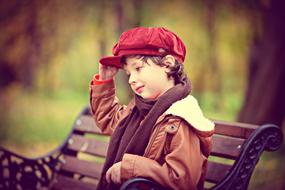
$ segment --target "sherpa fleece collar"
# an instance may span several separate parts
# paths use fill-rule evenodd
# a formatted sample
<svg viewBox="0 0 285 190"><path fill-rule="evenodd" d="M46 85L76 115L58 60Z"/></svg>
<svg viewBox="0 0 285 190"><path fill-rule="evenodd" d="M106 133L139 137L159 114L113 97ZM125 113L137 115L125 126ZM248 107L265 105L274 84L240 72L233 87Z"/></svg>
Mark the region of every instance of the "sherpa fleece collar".
<svg viewBox="0 0 285 190"><path fill-rule="evenodd" d="M168 109L165 113L167 115L174 115L182 118L186 121L192 126L196 129L203 132L213 131L215 126L213 122L206 118L204 116L199 106L197 101L192 95L188 95L188 96L181 100L176 102L170 107Z"/></svg>

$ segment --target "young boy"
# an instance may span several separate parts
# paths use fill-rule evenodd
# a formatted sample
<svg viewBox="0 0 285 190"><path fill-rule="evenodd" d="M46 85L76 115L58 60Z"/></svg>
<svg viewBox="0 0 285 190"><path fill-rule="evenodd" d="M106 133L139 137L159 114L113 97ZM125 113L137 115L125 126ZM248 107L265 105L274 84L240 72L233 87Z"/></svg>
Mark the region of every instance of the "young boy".
<svg viewBox="0 0 285 190"><path fill-rule="evenodd" d="M113 49L113 56L100 58L99 74L95 75L90 86L90 102L93 116L97 125L105 133L112 135L100 182L97 189L119 189L120 184L128 179L140 176L154 180L167 188L191 190L196 189L203 189L203 184L206 171L207 161L211 146L211 137L214 131L214 124L204 117L195 98L190 95L191 85L183 70L183 64L186 52L185 45L177 35L164 28L152 28L138 27L127 31L122 34ZM134 99L126 106L120 105L115 95L114 78L119 69L123 69L129 77L129 84L134 92Z"/></svg>

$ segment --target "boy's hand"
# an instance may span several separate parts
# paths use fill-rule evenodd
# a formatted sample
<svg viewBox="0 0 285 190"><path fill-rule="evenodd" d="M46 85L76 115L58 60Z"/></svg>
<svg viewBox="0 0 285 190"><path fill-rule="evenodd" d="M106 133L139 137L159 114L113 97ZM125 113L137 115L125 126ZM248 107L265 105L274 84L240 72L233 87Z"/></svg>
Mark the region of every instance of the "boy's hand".
<svg viewBox="0 0 285 190"><path fill-rule="evenodd" d="M111 183L111 181L116 184L120 184L121 182L121 162L118 162L116 163L107 170L106 175L106 179L108 183Z"/></svg>
<svg viewBox="0 0 285 190"><path fill-rule="evenodd" d="M100 80L106 80L113 79L114 77L117 73L119 69L115 67L102 65L103 64L99 64L99 70Z"/></svg>

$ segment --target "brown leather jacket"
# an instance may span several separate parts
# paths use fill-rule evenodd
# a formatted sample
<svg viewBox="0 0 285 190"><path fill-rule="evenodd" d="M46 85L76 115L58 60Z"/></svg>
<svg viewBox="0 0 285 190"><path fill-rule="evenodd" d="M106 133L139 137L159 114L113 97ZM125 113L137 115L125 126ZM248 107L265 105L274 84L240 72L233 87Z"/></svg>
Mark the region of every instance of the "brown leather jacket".
<svg viewBox="0 0 285 190"><path fill-rule="evenodd" d="M148 144L143 156L128 154L124 154L121 167L121 177L123 181L137 176L150 178L167 187L184 190L203 189L203 184L207 165L207 161L211 148L211 137L214 131L214 124L204 117L195 99L191 95L174 104L163 114L159 118L156 123ZM114 81L110 81L105 83L94 85L91 81L90 90L90 102L94 118L97 125L104 133L111 134L121 119L130 113L134 105L132 100L128 106L120 105L115 95L115 90Z"/></svg>

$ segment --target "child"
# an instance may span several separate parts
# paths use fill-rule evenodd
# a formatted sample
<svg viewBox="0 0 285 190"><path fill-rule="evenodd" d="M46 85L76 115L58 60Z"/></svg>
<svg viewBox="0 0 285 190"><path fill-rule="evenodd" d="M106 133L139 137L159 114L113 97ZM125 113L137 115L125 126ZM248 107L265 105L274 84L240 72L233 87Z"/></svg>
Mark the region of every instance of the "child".
<svg viewBox="0 0 285 190"><path fill-rule="evenodd" d="M93 115L96 123L104 133L112 134L105 164L97 189L119 189L120 184L128 179L136 177L144 177L156 181L167 188L176 189L203 189L203 184L206 171L207 161L210 152L211 142L211 137L214 131L214 124L204 117L195 98L190 95L191 87L190 83L183 71L183 64L186 52L185 46L179 37L165 28L152 28L138 27L125 32L120 37L118 42L113 49L114 56L100 58L99 74L95 75L90 86L90 102ZM129 77L129 84L134 92L134 99L126 106L120 105L115 95L114 77L119 69L123 69Z"/></svg>

